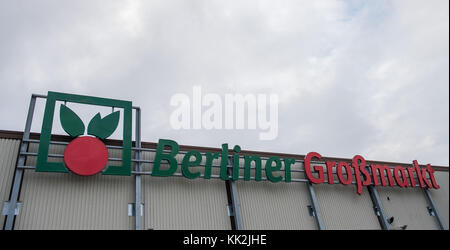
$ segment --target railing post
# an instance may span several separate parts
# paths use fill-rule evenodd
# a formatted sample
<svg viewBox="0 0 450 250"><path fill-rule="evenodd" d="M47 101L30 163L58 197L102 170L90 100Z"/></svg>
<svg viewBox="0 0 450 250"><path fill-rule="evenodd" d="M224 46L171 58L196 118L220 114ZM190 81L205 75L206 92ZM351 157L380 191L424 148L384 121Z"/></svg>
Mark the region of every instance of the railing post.
<svg viewBox="0 0 450 250"><path fill-rule="evenodd" d="M230 191L232 212L233 212L234 218L234 223L237 231L238 230L242 230L242 223L240 210L239 205L237 190L235 181L232 178L232 164L231 156L228 160L228 162L229 162L227 171L229 178L230 179L226 181L226 185L227 185Z"/></svg>
<svg viewBox="0 0 450 250"><path fill-rule="evenodd" d="M142 215L143 211L142 204L142 176L139 174L135 174L135 207L134 205L135 213L135 230L142 230L143 226L142 225ZM138 160L136 163L136 167L135 171L139 173L143 170L141 170L141 164L140 160L142 159L141 144L141 119L140 108L136 108L136 130L135 134L136 148L136 157Z"/></svg>
<svg viewBox="0 0 450 250"><path fill-rule="evenodd" d="M313 215L315 219L319 230L324 230L325 228L321 215L320 210L318 206L318 202L315 193L315 191L311 183L309 182L308 181L307 185L309 193L310 198L312 203Z"/></svg>
<svg viewBox="0 0 450 250"><path fill-rule="evenodd" d="M8 203L8 207L6 217L6 221L4 227L5 230L13 230L15 215L16 217L16 207L18 202L20 189L21 186L24 169L18 167L25 165L26 155L21 155L20 152L26 152L29 144L26 140L29 140L32 121L34 113L35 106L36 100L36 96L32 95L29 106L25 128L22 139L20 148L18 161L16 166L14 178L11 191L10 199Z"/></svg>
<svg viewBox="0 0 450 250"><path fill-rule="evenodd" d="M445 226L438 210L434 201L431 196L430 191L427 189L429 188L423 188L423 190L427 199L428 202L431 207L437 220L439 224L440 229L442 230L446 230Z"/></svg>

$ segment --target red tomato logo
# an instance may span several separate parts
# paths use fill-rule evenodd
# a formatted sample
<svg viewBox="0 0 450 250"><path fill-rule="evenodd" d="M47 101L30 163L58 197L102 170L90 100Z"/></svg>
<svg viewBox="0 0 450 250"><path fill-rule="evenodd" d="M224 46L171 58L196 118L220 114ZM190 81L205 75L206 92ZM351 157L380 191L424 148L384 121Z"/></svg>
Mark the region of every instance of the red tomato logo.
<svg viewBox="0 0 450 250"><path fill-rule="evenodd" d="M101 171L106 165L108 161L108 152L106 147L103 142L96 138L87 136L83 136L75 139L69 143L64 152L64 161L67 167L73 172L79 175L87 176L89 175L93 175Z"/></svg>
<svg viewBox="0 0 450 250"><path fill-rule="evenodd" d="M70 136L75 137L67 146L64 153L64 162L66 167L74 173L79 175L86 176L97 174L104 169L108 161L108 151L103 141L113 133L117 127L121 113L118 111L112 113L103 118L102 119L98 112L90 121L87 131L89 136L84 136L85 126L79 117L69 108L65 105L61 105L60 112L60 119L62 127Z"/></svg>

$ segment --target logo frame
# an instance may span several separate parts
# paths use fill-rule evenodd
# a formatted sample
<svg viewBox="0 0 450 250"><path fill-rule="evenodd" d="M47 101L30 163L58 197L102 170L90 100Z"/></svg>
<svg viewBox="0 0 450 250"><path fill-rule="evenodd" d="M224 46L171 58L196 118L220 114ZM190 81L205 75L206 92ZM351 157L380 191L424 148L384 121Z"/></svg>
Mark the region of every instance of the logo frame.
<svg viewBox="0 0 450 250"><path fill-rule="evenodd" d="M123 115L122 166L106 166L102 173L104 175L119 175L130 176L132 166L131 162L132 132L132 102L121 100L96 97L55 92L49 91L47 97L41 131L36 167L35 172L53 172L68 173L69 171L63 162L48 162L48 156L49 150L55 110L56 101L60 101L99 106L122 108L124 109Z"/></svg>

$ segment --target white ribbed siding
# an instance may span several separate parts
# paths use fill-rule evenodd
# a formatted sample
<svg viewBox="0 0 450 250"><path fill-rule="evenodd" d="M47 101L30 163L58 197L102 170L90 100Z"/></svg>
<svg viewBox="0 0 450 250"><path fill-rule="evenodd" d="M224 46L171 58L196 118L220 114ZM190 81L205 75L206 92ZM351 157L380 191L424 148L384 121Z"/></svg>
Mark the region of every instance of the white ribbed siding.
<svg viewBox="0 0 450 250"><path fill-rule="evenodd" d="M242 220L243 229L256 230L263 229L284 230L298 230L317 229L314 218L309 215L307 206L311 204L309 198L307 188L305 183L273 183L266 181L257 182L253 181L247 182L239 181L236 183L239 200Z"/></svg>
<svg viewBox="0 0 450 250"><path fill-rule="evenodd" d="M393 229L397 229L403 225L407 225L407 230L414 229L420 230L435 229L439 229L438 224L434 217L429 215L427 208L428 204L424 192L421 188L413 188L387 187L376 186L387 217L394 217L394 223L389 226Z"/></svg>
<svg viewBox="0 0 450 250"><path fill-rule="evenodd" d="M440 189L431 189L429 190L431 194L432 198L436 204L438 210L446 228L447 229L449 229L449 172L444 172L436 171L435 174L438 185L440 185Z"/></svg>
<svg viewBox="0 0 450 250"><path fill-rule="evenodd" d="M190 180L185 178L175 177L155 177L145 176L144 181L145 197L144 195L145 215L145 229L161 229L186 230L191 229L196 230L231 229L230 219L227 214L227 197L225 183L219 180L206 180L200 179Z"/></svg>
<svg viewBox="0 0 450 250"><path fill-rule="evenodd" d="M9 200L10 189L12 184L13 177L18 154L20 145L20 140L14 139L0 139L0 206L1 204L0 211L3 207L5 202ZM5 217L6 216L0 215L0 228L3 228L3 225Z"/></svg>
<svg viewBox="0 0 450 250"><path fill-rule="evenodd" d="M216 179L211 179L207 180L200 178L190 180L184 177L161 177L143 176L143 192L145 213L144 218L144 228L147 229L203 229L207 230L222 229L231 229L231 224L230 219L227 214L227 198L226 187L224 181ZM143 154L145 160L154 160L154 153L146 152ZM153 168L153 164L143 164L144 171L149 171ZM203 175L204 167L192 168L192 171L199 170ZM177 157L178 162L181 163L183 155L179 154ZM212 174L218 174L218 169L213 169ZM177 173L181 172L179 165ZM167 163L162 165L167 167Z"/></svg>
<svg viewBox="0 0 450 250"><path fill-rule="evenodd" d="M273 172L273 176L282 176L283 180L277 183L273 183L267 180L263 180L259 182L252 180L249 181L239 180L236 183L242 220L243 229L255 230L262 229L285 230L300 230L317 229L315 218L309 215L308 207L311 203L306 183L296 182L285 183L285 171ZM304 178L304 173L292 172L292 179L297 179ZM265 171L266 160L262 160L262 177L267 178ZM301 164L297 163L290 168L293 170L301 170ZM240 164L241 168L244 168L245 161L241 159ZM254 177L255 171L251 169L251 176ZM240 176L244 176L244 171L241 170ZM282 167L284 170L284 161Z"/></svg>
<svg viewBox="0 0 450 250"><path fill-rule="evenodd" d="M322 166L325 170L325 183L313 185L315 191L325 228L329 230L356 230L377 229L381 229L380 225L374 211L371 198L367 188L363 186L361 195L357 195L357 188L355 184L344 185L340 183L335 170L333 172L334 184L328 184L328 172L326 172L326 164L313 164ZM353 175L353 181L355 181L354 174Z"/></svg>
<svg viewBox="0 0 450 250"><path fill-rule="evenodd" d="M341 184L332 184L322 183L324 184L313 185L319 205L319 208L325 225L325 229L332 230L338 230L381 229L377 218L374 211L372 202L367 188L363 186L363 192L360 196L356 192L356 186L352 184L345 186Z"/></svg>
<svg viewBox="0 0 450 250"><path fill-rule="evenodd" d="M15 229L133 229L133 217L128 217L128 211L127 204L134 201L134 177L116 176L104 176L100 174L88 177L79 176L72 173L39 173L32 170L27 170L24 175L20 198L22 205L20 213L16 218ZM56 154L63 154L64 147L52 145L49 153ZM120 150L109 150L110 157L120 157ZM36 157L28 157L26 165L35 166ZM31 144L29 152L37 152L38 144ZM63 159L52 159L59 162Z"/></svg>
<svg viewBox="0 0 450 250"><path fill-rule="evenodd" d="M91 177L83 177L72 174L52 173L37 173L33 170L25 170L20 199L22 203L20 214L16 217L15 229L134 229L134 217L127 216L127 205L134 202L134 177L96 175ZM144 229L231 229L231 223L226 210L227 200L225 182L219 179L205 180L201 178L190 180L183 177L159 177L143 176ZM238 180L236 184L244 229L316 229L315 219L308 214L307 206L311 204L305 183L272 183L266 180L259 182ZM327 229L379 229L380 227L374 213L367 189L363 187L363 196L356 195L356 185L344 186L340 184L329 185L325 183L314 186L324 224ZM429 215L426 209L428 205L423 192L420 188L405 188L377 187L388 217L394 216L393 228L408 224L408 229L438 229L436 218ZM15 139L0 139L0 184L1 206L8 199L20 142ZM436 171L437 182L442 189L430 191L447 228L449 224L448 207L448 172ZM62 154L65 147L52 145L49 153ZM110 150L110 157L121 158L121 150ZM25 165L34 166L36 157L29 157ZM153 160L155 154L146 152L143 157L147 160ZM144 164L144 171L151 171L154 164ZM292 173L292 178L304 178L303 173ZM37 144L31 144L30 152L37 152ZM213 168L213 174L219 175L219 168ZM301 164L296 164L292 169L302 169ZM192 168L197 169L203 174L204 167ZM184 155L177 155L179 164ZM50 160L60 161L63 159L59 158ZM115 165L121 162L110 162ZM179 165L177 173L181 173ZM1 224L5 220L2 215Z"/></svg>

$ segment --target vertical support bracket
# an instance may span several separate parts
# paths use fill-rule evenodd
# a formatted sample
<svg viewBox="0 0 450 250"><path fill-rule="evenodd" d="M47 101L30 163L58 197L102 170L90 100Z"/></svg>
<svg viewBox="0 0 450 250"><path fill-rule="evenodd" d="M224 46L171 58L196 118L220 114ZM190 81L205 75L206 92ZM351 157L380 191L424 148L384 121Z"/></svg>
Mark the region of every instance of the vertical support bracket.
<svg viewBox="0 0 450 250"><path fill-rule="evenodd" d="M373 205L374 211L377 217L379 222L382 229L383 230L390 230L389 222L388 222L386 214L377 190L375 186L373 184L373 179L372 182L367 188L369 192ZM367 171L369 172L371 176L373 176L371 168L368 166L366 166Z"/></svg>
<svg viewBox="0 0 450 250"><path fill-rule="evenodd" d="M324 230L325 228L321 215L314 189L311 183L309 182L307 182L307 186L308 188L309 194L312 204L309 208L310 208L310 212L314 217L319 230Z"/></svg>
<svg viewBox="0 0 450 250"><path fill-rule="evenodd" d="M228 161L229 165L228 163L227 173L230 178L226 182L226 184L230 190L232 215L234 216L234 225L235 223L236 230L242 230L242 223L240 210L239 205L237 190L235 181L233 180L232 179L232 159L233 158L229 157Z"/></svg>
<svg viewBox="0 0 450 250"><path fill-rule="evenodd" d="M425 194L427 200L429 204L429 205L434 213L434 215L439 224L440 229L442 230L446 230L445 226L441 217L434 201L431 196L430 192L428 188L423 188L423 190Z"/></svg>
<svg viewBox="0 0 450 250"><path fill-rule="evenodd" d="M29 139L30 135L31 125L34 113L36 101L36 96L32 95L29 106L26 123L23 136L20 147L18 162L17 163L9 201L8 202L8 207L6 213L6 220L4 226L4 230L13 230L14 222L16 214L16 208L18 203L20 188L21 188L22 180L24 169L18 168L18 166L24 166L25 164L26 156L21 154L21 152L26 152L28 148L28 144L27 140Z"/></svg>
<svg viewBox="0 0 450 250"><path fill-rule="evenodd" d="M143 215L142 206L142 176L136 173L135 178L135 203L134 207L135 225L135 230L142 230L143 226L142 225L142 219ZM141 161L142 157L141 144L141 117L140 108L136 108L136 118L135 116L136 124L135 138L136 144L136 157L138 160L136 163L136 167L135 172L141 172Z"/></svg>
<svg viewBox="0 0 450 250"><path fill-rule="evenodd" d="M375 212L378 218L380 224L383 230L390 230L389 224L387 220L387 216L386 215L378 193L376 187L372 184L368 186L367 185L372 202L373 203Z"/></svg>

